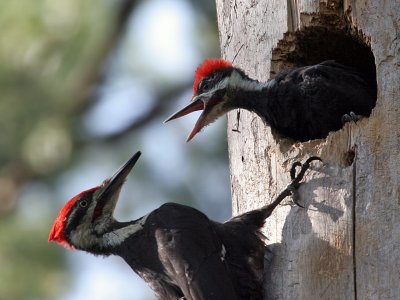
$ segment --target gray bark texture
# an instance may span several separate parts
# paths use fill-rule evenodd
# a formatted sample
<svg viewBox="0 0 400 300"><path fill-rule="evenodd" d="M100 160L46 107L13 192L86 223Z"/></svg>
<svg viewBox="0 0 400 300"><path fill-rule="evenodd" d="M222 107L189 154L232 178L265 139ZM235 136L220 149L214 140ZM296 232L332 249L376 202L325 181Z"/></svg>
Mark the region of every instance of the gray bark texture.
<svg viewBox="0 0 400 300"><path fill-rule="evenodd" d="M335 41L322 42L326 35L311 34L307 36L307 29L318 27L349 34L371 48L375 60L378 91L377 104L370 117L355 123L347 123L342 130L332 133L325 139L301 143L282 138L274 134L257 115L244 110L229 112L228 117L228 139L229 147L233 213L238 214L261 206L271 201L289 182L289 169L294 161L303 161L311 155L321 156L325 163L315 163L300 189L301 200L306 209L288 205L279 206L268 220L264 230L273 256L266 258L265 279L265 299L400 299L400 50L400 1L356 0L352 1L306 0L216 0L222 57L231 61L246 72L250 77L265 81L281 70L297 64L293 54L300 49L303 41L313 41L313 51L328 55L320 57L328 59L332 49L336 49L337 53L347 53L355 59L359 56L352 48Z"/></svg>

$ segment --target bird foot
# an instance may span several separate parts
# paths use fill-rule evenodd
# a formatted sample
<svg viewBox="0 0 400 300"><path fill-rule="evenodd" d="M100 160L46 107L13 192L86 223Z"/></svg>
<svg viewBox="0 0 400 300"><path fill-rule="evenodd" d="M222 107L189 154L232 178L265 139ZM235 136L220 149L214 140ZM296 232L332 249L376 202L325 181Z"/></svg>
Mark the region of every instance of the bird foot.
<svg viewBox="0 0 400 300"><path fill-rule="evenodd" d="M299 203L299 199L300 199L298 191L298 187L290 186L288 188L289 192L290 190L291 196L291 202L299 207L304 208L305 208L304 206Z"/></svg>
<svg viewBox="0 0 400 300"><path fill-rule="evenodd" d="M344 124L348 122L356 122L363 118L363 116L361 115L357 115L353 112L348 113L350 114L344 114L341 119L342 124Z"/></svg>
<svg viewBox="0 0 400 300"><path fill-rule="evenodd" d="M303 178L305 173L308 169L310 167L310 163L315 160L322 161L319 157L314 156L309 158L302 164L299 162L295 162L292 166L290 172L290 176L292 181L291 183L287 188L287 189L291 194L293 203L302 208L306 208L304 206L299 203L299 196L298 189L300 185L300 182ZM296 174L296 169L297 167L301 167L301 168L298 174Z"/></svg>

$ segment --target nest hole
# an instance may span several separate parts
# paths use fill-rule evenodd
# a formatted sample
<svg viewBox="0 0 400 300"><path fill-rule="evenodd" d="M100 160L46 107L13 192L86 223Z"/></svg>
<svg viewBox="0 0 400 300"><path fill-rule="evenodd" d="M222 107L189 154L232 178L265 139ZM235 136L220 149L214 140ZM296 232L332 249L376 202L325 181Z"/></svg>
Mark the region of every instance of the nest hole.
<svg viewBox="0 0 400 300"><path fill-rule="evenodd" d="M287 33L272 52L271 69L271 78L282 71L293 68L317 64L327 60L334 60L339 63L355 68L364 75L369 84L377 90L376 71L375 59L370 46L370 39L351 23L350 18L343 17L339 23L331 14L328 18L315 18L318 20L317 25L311 25L293 33ZM274 131L272 131L273 136L281 144L288 146L296 141L291 140L287 141ZM328 23L324 24L325 20ZM350 156L349 160L352 160Z"/></svg>
<svg viewBox="0 0 400 300"><path fill-rule="evenodd" d="M294 33L286 34L273 51L271 67L271 77L285 69L316 64L328 60L334 60L340 63L357 69L365 75L376 87L376 69L374 56L369 44L369 39L362 34L361 30L350 30L346 28L334 28L319 26L310 26L298 31Z"/></svg>

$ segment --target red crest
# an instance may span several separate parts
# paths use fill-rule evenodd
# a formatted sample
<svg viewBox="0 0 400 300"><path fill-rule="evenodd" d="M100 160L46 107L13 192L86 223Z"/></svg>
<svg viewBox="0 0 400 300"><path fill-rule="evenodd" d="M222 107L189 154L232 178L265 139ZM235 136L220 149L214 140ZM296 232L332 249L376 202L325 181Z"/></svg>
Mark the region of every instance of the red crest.
<svg viewBox="0 0 400 300"><path fill-rule="evenodd" d="M82 192L75 196L66 203L59 213L57 217L54 222L53 226L51 230L48 238L48 242L55 241L60 244L69 249L73 249L73 248L68 242L65 237L63 232L67 218L74 204L83 194L96 190L99 187L95 187Z"/></svg>
<svg viewBox="0 0 400 300"><path fill-rule="evenodd" d="M193 94L196 95L198 90L199 83L200 83L202 79L208 76L218 70L219 70L232 67L231 63L223 59L206 59L197 69L195 75L193 90Z"/></svg>

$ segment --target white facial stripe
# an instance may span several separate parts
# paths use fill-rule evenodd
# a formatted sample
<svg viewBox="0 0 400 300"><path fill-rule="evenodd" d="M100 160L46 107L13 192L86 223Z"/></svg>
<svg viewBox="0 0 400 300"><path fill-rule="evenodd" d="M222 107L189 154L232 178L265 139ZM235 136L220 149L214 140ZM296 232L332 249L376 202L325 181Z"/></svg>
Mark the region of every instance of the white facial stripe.
<svg viewBox="0 0 400 300"><path fill-rule="evenodd" d="M227 77L220 81L219 81L217 85L215 86L210 90L206 92L199 95L202 98L208 99L212 97L216 92L217 91L226 88L227 84L228 84L229 78Z"/></svg>
<svg viewBox="0 0 400 300"><path fill-rule="evenodd" d="M247 91L259 91L263 89L271 84L273 80L268 81L264 83L259 83L259 82L247 79L245 79L237 72L235 71L234 70L229 78L230 79L228 84L233 88L236 88L241 89Z"/></svg>
<svg viewBox="0 0 400 300"><path fill-rule="evenodd" d="M79 248L85 249L89 249L95 245L101 248L106 248L112 246L116 246L120 244L126 240L126 238L142 229L148 216L147 214L146 216L142 217L138 222L119 229L113 231L107 232L101 236L95 234L93 230L91 222L86 222L81 224L70 234L71 244ZM103 222L100 224L108 224L112 221L110 217L109 222Z"/></svg>
<svg viewBox="0 0 400 300"><path fill-rule="evenodd" d="M142 217L138 222L122 228L107 233L103 235L103 239L104 245L109 246L115 246L121 244L126 238L142 229L145 223L148 216L147 214L146 216Z"/></svg>

